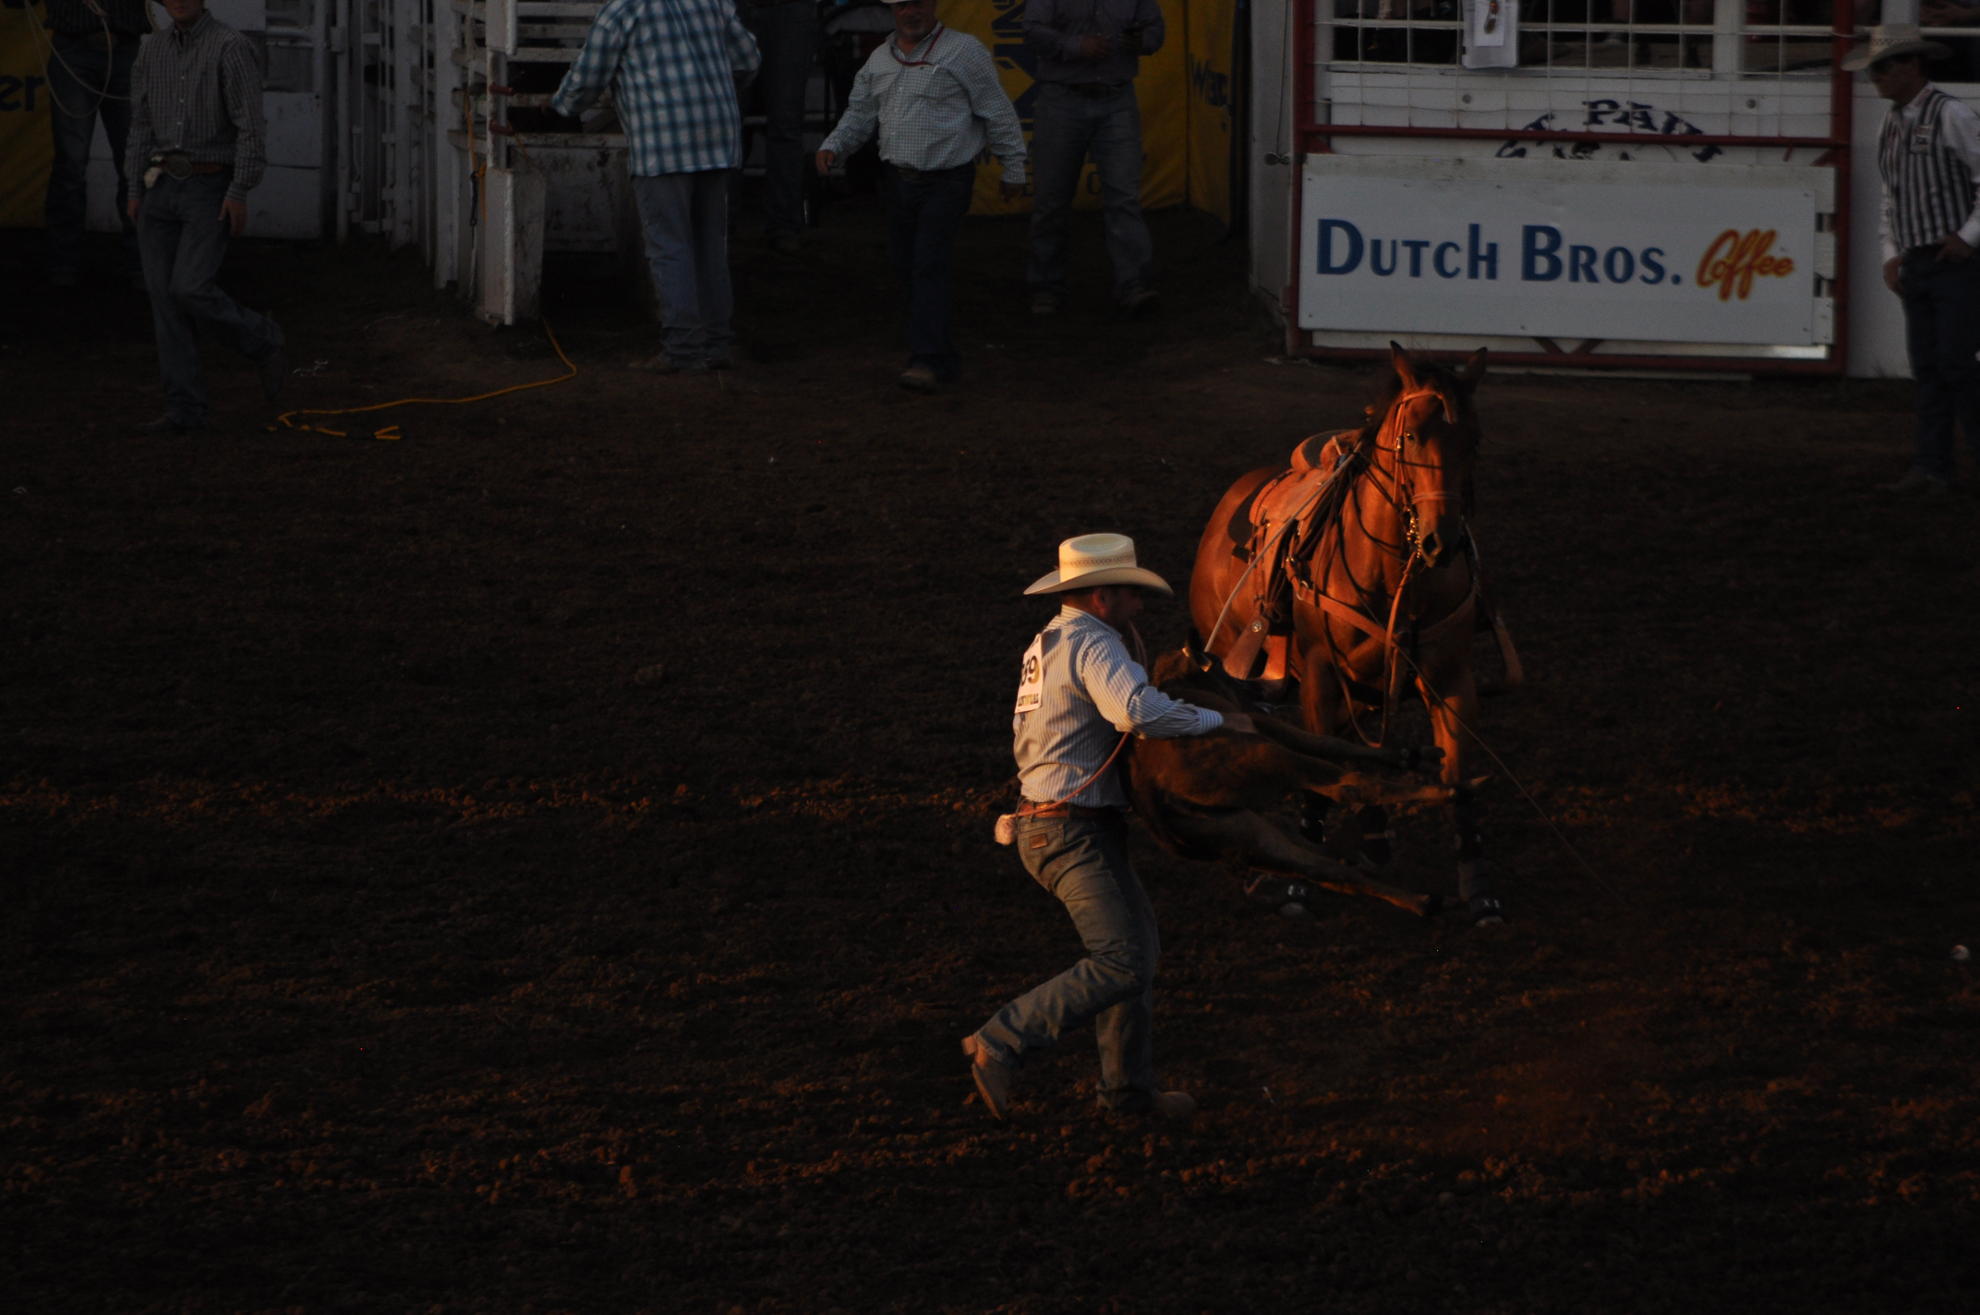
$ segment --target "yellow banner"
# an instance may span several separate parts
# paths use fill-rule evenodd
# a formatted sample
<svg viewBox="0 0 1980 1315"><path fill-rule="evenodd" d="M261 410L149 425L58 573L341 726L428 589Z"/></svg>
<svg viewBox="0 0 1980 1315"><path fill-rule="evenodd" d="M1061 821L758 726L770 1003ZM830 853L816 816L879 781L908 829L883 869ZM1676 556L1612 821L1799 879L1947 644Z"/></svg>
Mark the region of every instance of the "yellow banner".
<svg viewBox="0 0 1980 1315"><path fill-rule="evenodd" d="M1191 0L1187 7L1188 32L1185 47L1187 66L1187 203L1218 217L1228 226L1234 219L1232 156L1238 92L1234 65L1237 0Z"/></svg>
<svg viewBox="0 0 1980 1315"><path fill-rule="evenodd" d="M1188 199L1188 122L1185 0L1159 0L1167 30L1164 46L1157 54L1142 59L1135 87L1142 120L1144 159L1142 203L1151 210L1183 203ZM992 52L1004 88L1016 107L1029 144L1031 137L1035 58L1024 46L1023 27L1025 0L943 0L940 17L949 27L975 35ZM993 163L979 169L971 213L988 215L1028 213L1031 207L1029 193L1006 203L999 194L1000 169ZM1090 163L1084 170L1075 197L1076 209L1100 209L1098 178Z"/></svg>
<svg viewBox="0 0 1980 1315"><path fill-rule="evenodd" d="M38 14L20 0L0 0L0 227L43 227L48 174L53 152L49 122L48 94L45 78L45 46Z"/></svg>

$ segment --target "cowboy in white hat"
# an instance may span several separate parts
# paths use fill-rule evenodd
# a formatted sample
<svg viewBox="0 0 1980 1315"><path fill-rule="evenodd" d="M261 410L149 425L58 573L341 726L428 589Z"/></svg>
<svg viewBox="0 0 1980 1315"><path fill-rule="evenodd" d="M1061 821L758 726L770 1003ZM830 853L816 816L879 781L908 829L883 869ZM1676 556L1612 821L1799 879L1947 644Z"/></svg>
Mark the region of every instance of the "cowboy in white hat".
<svg viewBox="0 0 1980 1315"><path fill-rule="evenodd" d="M1937 494L1948 489L1953 471L1955 427L1962 424L1980 464L1980 261L1973 257L1980 240L1980 115L1927 80L1924 64L1951 54L1946 46L1924 38L1915 24L1889 24L1871 28L1867 41L1841 61L1847 71L1867 70L1880 95L1891 102L1880 136L1877 161L1884 186L1880 228L1886 285L1903 300L1908 354L1916 388L1915 454L1912 467L1887 492Z"/></svg>
<svg viewBox="0 0 1980 1315"><path fill-rule="evenodd" d="M1034 879L1064 904L1087 950L1079 963L1007 1004L963 1042L980 1096L993 1117L1005 1118L1018 1065L1025 1054L1050 1047L1082 1023L1094 1021L1100 1054L1099 1102L1111 1110L1181 1120L1195 1111L1192 1097L1156 1085L1152 1041L1152 985L1160 951L1153 908L1129 862L1126 846L1127 796L1114 767L1127 735L1167 738L1252 729L1248 716L1228 716L1167 697L1149 684L1145 668L1129 654L1125 638L1148 595L1174 596L1163 578L1139 565L1131 538L1109 533L1077 536L1060 544L1057 567L1026 589L1026 595L1057 595L1061 608L1024 654L1013 720L1014 748L1023 798L1015 816L1014 834L1020 857Z"/></svg>

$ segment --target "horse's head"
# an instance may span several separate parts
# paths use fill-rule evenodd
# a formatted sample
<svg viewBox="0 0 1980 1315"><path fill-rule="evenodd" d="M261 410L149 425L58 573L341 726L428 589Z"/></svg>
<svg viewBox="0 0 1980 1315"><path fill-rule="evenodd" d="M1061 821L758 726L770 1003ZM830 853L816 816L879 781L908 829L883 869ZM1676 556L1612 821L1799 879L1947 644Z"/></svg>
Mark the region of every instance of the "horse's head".
<svg viewBox="0 0 1980 1315"><path fill-rule="evenodd" d="M1480 437L1472 397L1486 366L1486 350L1481 348L1456 370L1412 358L1400 345L1391 342L1391 357L1396 376L1395 390L1375 431L1372 465L1385 473L1392 495L1406 523L1415 552L1431 567L1443 564L1464 547L1470 499L1472 468Z"/></svg>

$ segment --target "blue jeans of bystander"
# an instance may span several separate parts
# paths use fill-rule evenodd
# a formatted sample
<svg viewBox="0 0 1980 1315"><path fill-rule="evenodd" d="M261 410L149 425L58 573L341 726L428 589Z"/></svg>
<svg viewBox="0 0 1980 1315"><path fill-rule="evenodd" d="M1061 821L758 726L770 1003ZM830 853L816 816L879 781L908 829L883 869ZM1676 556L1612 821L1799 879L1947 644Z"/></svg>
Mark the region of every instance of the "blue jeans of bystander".
<svg viewBox="0 0 1980 1315"><path fill-rule="evenodd" d="M220 212L230 185L230 175L224 172L177 179L162 176L144 195L138 223L138 236L166 400L166 415L177 424L194 427L205 422L209 400L200 365L198 334L205 330L248 358L259 361L283 345L283 333L271 317L245 308L219 287L217 280L231 236Z"/></svg>
<svg viewBox="0 0 1980 1315"><path fill-rule="evenodd" d="M1100 1058L1099 1100L1107 1107L1132 1111L1144 1110L1155 1089L1152 1030L1152 986L1160 956L1159 936L1151 903L1128 861L1125 815L1104 818L1019 818L1015 844L1031 876L1066 907L1087 954L1070 968L1005 1005L975 1036L998 1057L1013 1060L1029 1051L1052 1047L1069 1031L1090 1020L1094 1022Z"/></svg>
<svg viewBox="0 0 1980 1315"><path fill-rule="evenodd" d="M1907 253L1902 263L1900 289L1906 321L1908 357L1916 385L1915 469L1940 479L1951 479L1954 467L1955 426L1964 427L1980 479L1980 346L1980 255L1958 263L1939 259L1935 248L1919 248Z"/></svg>
<svg viewBox="0 0 1980 1315"><path fill-rule="evenodd" d="M662 346L668 360L682 367L729 360L733 347L733 294L727 255L728 196L732 170L633 177L633 189L644 232L646 255L661 304Z"/></svg>
<svg viewBox="0 0 1980 1315"><path fill-rule="evenodd" d="M968 163L948 170L912 171L889 166L882 173L890 260L905 286L907 306L906 340L910 365L925 364L945 383L959 375L961 358L953 336L953 257L955 241L971 202L976 166Z"/></svg>
<svg viewBox="0 0 1980 1315"><path fill-rule="evenodd" d="M131 115L130 96L131 71L139 46L138 37L77 36L55 33L47 68L47 89L53 150L45 203L47 275L58 281L73 281L81 271L81 247L87 219L87 173L97 122L101 121L116 179L115 213L123 232L127 273L136 274L140 267L134 228L126 212L125 152Z"/></svg>
<svg viewBox="0 0 1980 1315"><path fill-rule="evenodd" d="M1112 268L1114 299L1121 301L1146 284L1152 275L1153 245L1140 205L1143 152L1138 104L1132 82L1114 94L1093 98L1055 83L1040 85L1033 103L1034 202L1026 280L1034 291L1063 291L1067 224L1081 172L1089 154L1095 164L1101 192L1106 247Z"/></svg>

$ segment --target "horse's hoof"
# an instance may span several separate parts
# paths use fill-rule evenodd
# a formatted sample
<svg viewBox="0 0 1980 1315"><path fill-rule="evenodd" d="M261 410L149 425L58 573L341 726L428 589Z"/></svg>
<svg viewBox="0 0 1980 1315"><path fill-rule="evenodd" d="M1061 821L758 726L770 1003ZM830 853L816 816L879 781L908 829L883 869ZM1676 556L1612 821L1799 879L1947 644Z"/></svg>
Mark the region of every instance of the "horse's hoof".
<svg viewBox="0 0 1980 1315"><path fill-rule="evenodd" d="M1506 922L1503 904L1495 895L1476 895L1467 900L1467 908L1475 926L1495 926L1502 925Z"/></svg>

